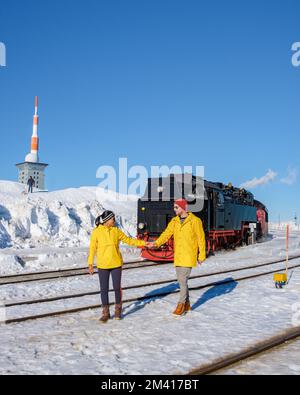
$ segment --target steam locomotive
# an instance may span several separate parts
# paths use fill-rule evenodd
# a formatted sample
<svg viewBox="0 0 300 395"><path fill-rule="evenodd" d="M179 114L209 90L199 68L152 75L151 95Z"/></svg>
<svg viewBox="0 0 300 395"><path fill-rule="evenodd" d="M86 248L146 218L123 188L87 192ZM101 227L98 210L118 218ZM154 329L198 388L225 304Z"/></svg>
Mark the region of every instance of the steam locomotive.
<svg viewBox="0 0 300 395"><path fill-rule="evenodd" d="M137 215L138 223L138 238L147 241L154 241L164 231L170 221L175 215L173 208L174 201L179 198L184 198L188 201L194 215L198 216L202 221L206 237L207 254L213 253L218 249L224 248L228 249L243 245L253 244L267 236L268 232L268 211L264 204L254 199L253 194L244 189L233 187L230 182L227 186L222 183L207 181L193 175L175 174L168 177L149 178L144 196L138 202L138 211ZM154 250L142 249L142 257L156 261L173 261L174 251L173 239L170 239L164 246Z"/></svg>

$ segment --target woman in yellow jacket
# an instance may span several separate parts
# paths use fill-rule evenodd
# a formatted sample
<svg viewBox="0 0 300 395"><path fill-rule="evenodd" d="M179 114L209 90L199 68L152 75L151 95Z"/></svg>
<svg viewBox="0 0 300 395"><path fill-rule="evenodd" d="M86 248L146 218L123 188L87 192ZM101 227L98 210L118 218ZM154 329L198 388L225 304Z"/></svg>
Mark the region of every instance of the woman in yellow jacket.
<svg viewBox="0 0 300 395"><path fill-rule="evenodd" d="M112 276L113 286L115 293L115 319L121 319L122 315L122 301L121 278L123 261L119 247L119 243L123 242L131 246L142 247L146 245L144 241L133 239L128 237L119 229L115 225L115 214L111 211L105 211L102 215L96 219L96 228L91 235L90 250L88 260L90 274L95 273L93 268L95 254L97 257L97 263L100 285L100 289L103 312L99 322L106 323L110 317L108 293L109 289L109 281L110 275Z"/></svg>
<svg viewBox="0 0 300 395"><path fill-rule="evenodd" d="M174 204L174 209L176 216L170 222L167 228L156 241L152 243L151 248L159 247L164 244L173 236L174 238L174 264L180 288L180 296L178 304L173 314L176 316L182 315L191 310L190 306L188 285L188 281L192 268L197 266L197 262L202 263L206 258L206 246L205 235L201 219L200 219L193 214L187 211L188 202L184 199L177 199Z"/></svg>

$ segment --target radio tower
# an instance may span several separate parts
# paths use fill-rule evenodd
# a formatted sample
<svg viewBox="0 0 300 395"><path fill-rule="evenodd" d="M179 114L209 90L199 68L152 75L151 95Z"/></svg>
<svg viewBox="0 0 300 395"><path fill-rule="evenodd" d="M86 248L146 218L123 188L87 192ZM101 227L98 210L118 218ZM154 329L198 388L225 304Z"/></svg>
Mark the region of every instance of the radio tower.
<svg viewBox="0 0 300 395"><path fill-rule="evenodd" d="M38 113L38 98L36 95L35 100L35 112L33 118L33 130L31 140L31 152L26 156L25 161L28 162L35 163L39 162L38 151L39 146L38 129L39 118Z"/></svg>

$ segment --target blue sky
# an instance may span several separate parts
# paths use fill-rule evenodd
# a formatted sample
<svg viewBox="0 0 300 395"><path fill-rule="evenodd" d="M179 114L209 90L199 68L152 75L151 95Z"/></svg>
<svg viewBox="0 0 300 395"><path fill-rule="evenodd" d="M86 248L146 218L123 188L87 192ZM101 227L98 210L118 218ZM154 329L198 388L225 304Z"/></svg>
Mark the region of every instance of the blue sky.
<svg viewBox="0 0 300 395"><path fill-rule="evenodd" d="M0 11L0 41L5 44L7 52L7 67L0 67L0 130L1 136L0 179L17 180L17 170L13 165L24 160L29 148L31 134L34 96L40 96L40 160L49 164L46 181L49 190L99 184L95 172L100 165L117 166L120 157L127 157L129 166L143 165L148 168L152 165L204 165L206 179L239 185L255 178L260 179L270 170L276 174L271 182L266 176L264 183L251 191L268 205L272 219L291 219L296 211L300 217L298 169L299 165L299 138L300 68L291 66L292 44L300 40L300 1L267 0L263 1L139 0L75 0L27 1L2 0ZM290 174L290 185L282 182Z"/></svg>

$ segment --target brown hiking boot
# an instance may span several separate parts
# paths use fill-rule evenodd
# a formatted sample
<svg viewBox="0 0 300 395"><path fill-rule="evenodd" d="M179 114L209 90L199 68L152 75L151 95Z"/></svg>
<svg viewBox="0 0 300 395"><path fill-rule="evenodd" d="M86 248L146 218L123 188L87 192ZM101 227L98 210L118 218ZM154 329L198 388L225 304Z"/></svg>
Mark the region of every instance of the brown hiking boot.
<svg viewBox="0 0 300 395"><path fill-rule="evenodd" d="M185 312L190 312L191 310L190 301L186 301L185 304Z"/></svg>
<svg viewBox="0 0 300 395"><path fill-rule="evenodd" d="M186 310L185 312L185 303L178 303L177 307L176 308L173 313L173 315L177 316L181 316L181 315L185 314Z"/></svg>
<svg viewBox="0 0 300 395"><path fill-rule="evenodd" d="M115 319L117 320L121 320L122 318L122 304L116 304L115 307Z"/></svg>
<svg viewBox="0 0 300 395"><path fill-rule="evenodd" d="M102 315L99 321L102 323L105 323L110 319L110 315L109 306L103 306L102 313Z"/></svg>

